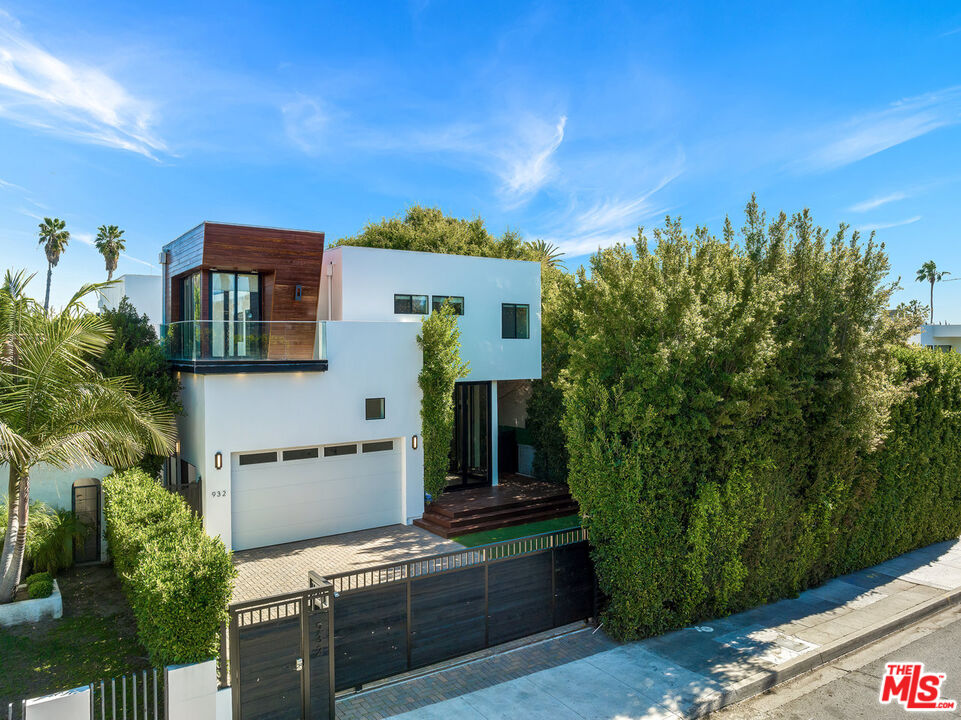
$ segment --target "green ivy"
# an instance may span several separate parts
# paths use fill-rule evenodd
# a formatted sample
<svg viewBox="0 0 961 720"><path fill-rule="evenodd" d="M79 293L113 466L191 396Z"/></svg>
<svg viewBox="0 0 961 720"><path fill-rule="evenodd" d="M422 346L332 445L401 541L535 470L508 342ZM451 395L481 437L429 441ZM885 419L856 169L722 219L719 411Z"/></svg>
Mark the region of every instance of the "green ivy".
<svg viewBox="0 0 961 720"><path fill-rule="evenodd" d="M116 570L137 620L138 634L153 663L160 666L205 661L218 655L220 628L227 619L227 607L232 595L232 581L236 574L229 554L221 540L206 534L199 519L179 496L168 492L140 468L104 478L106 534Z"/></svg>
<svg viewBox="0 0 961 720"><path fill-rule="evenodd" d="M449 455L454 422L453 394L456 381L467 374L470 365L460 360L460 335L454 310L446 303L424 319L417 341L423 352L423 365L418 378L418 383L422 393L421 418L424 461L424 490L435 499L444 489L449 466Z"/></svg>

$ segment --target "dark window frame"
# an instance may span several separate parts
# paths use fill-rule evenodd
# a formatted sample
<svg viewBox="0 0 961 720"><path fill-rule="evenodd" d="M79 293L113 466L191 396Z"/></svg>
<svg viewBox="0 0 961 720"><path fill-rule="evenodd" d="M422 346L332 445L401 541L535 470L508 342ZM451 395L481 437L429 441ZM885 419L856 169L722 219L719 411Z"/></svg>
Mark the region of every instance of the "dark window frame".
<svg viewBox="0 0 961 720"><path fill-rule="evenodd" d="M450 302L451 307L455 308L455 314L462 317L465 313L465 300L464 296L448 295L432 295L430 304L432 312L440 309L444 302L451 301L460 301L458 302Z"/></svg>
<svg viewBox="0 0 961 720"><path fill-rule="evenodd" d="M349 443L351 444L332 445L324 447L324 458L335 457L339 457L357 454L357 443Z"/></svg>
<svg viewBox="0 0 961 720"><path fill-rule="evenodd" d="M394 293L394 314L412 314L423 315L427 314L430 306L430 296L425 294L407 293ZM424 310L418 311L414 309L414 298L422 298ZM397 304L404 301L405 297L408 303L405 310L403 305Z"/></svg>
<svg viewBox="0 0 961 720"><path fill-rule="evenodd" d="M530 339L530 305L522 303L502 303L502 339ZM523 334L518 334L518 310L524 308L524 325Z"/></svg>
<svg viewBox="0 0 961 720"><path fill-rule="evenodd" d="M319 448L316 447L308 448L292 449L282 451L282 458L284 462L312 459L319 459Z"/></svg>
<svg viewBox="0 0 961 720"><path fill-rule="evenodd" d="M277 451L269 451L267 452L245 453L239 455L238 462L239 466L253 465L258 464L265 464L278 461L278 455Z"/></svg>
<svg viewBox="0 0 961 720"><path fill-rule="evenodd" d="M392 451L394 450L394 444L393 440L389 440L385 441L375 441L362 443L362 452L365 453L375 452Z"/></svg>
<svg viewBox="0 0 961 720"><path fill-rule="evenodd" d="M385 397L373 397L371 398L365 398L365 419L369 421L372 420L382 420L386 418L386 402ZM379 403L379 415L375 412L372 416L371 411L371 403Z"/></svg>

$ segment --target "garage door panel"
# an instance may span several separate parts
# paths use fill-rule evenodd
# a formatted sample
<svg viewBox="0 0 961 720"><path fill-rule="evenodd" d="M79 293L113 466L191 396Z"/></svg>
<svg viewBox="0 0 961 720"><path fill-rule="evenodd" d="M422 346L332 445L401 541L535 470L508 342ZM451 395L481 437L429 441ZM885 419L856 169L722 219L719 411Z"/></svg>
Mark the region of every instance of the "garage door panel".
<svg viewBox="0 0 961 720"><path fill-rule="evenodd" d="M240 466L234 455L231 474L232 543L235 550L282 543L402 522L401 453L395 450L334 457L292 461Z"/></svg>

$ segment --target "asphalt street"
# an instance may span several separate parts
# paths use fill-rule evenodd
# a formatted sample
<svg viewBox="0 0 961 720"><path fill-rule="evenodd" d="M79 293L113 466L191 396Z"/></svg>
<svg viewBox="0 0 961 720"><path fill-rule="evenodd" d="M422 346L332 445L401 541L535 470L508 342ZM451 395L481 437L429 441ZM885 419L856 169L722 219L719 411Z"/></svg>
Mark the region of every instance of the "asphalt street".
<svg viewBox="0 0 961 720"><path fill-rule="evenodd" d="M954 607L812 672L799 677L764 694L712 714L710 718L715 720L854 720L862 718L874 720L921 718L961 718L961 709L950 711L908 711L897 703L882 705L878 699L886 663L923 662L924 672L944 673L946 677L941 686L941 699L957 700L961 708L961 607Z"/></svg>

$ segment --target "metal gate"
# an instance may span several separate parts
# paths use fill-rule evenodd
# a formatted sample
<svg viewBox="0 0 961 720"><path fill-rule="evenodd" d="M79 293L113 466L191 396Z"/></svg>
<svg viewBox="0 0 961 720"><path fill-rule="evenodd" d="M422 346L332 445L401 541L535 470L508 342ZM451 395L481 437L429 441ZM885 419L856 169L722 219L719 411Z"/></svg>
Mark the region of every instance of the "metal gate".
<svg viewBox="0 0 961 720"><path fill-rule="evenodd" d="M74 546L74 561L78 563L91 562L96 562L100 560L101 531L100 521L101 509L99 481L93 479L74 483L72 491L72 509L77 518L89 529L82 541L77 541Z"/></svg>
<svg viewBox="0 0 961 720"><path fill-rule="evenodd" d="M333 643L331 593L329 587L315 587L308 590L231 605L228 649L234 720L330 720L334 719L333 655L330 651Z"/></svg>

